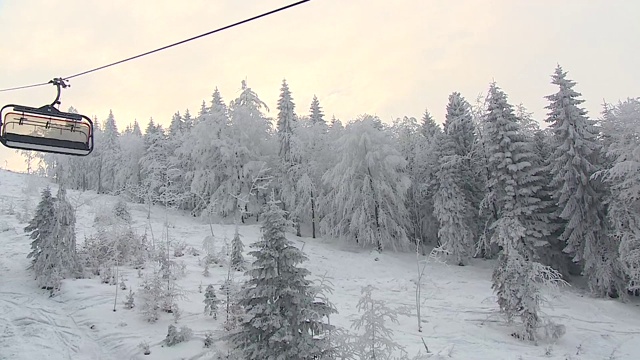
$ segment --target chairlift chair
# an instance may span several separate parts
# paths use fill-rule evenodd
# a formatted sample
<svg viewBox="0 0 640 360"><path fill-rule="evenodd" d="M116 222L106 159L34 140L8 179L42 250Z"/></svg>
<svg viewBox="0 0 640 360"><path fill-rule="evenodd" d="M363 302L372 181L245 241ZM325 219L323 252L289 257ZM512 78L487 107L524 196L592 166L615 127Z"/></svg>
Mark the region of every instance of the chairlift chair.
<svg viewBox="0 0 640 360"><path fill-rule="evenodd" d="M0 111L0 142L5 146L11 148L69 155L85 156L91 153L93 149L93 123L88 117L80 114L61 112L54 106L60 103L60 88L69 86L61 79L55 79L50 82L57 86L57 96L53 103L37 108L12 104L4 106Z"/></svg>

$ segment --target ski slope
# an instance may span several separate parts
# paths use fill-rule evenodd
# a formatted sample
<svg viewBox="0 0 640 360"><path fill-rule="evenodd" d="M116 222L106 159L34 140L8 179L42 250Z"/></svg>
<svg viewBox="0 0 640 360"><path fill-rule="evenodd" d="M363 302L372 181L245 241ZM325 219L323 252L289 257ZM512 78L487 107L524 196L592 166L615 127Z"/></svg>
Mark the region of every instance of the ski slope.
<svg viewBox="0 0 640 360"><path fill-rule="evenodd" d="M622 303L618 301L591 298L570 287L547 293L550 303L542 311L556 322L566 325L566 333L556 344L542 343L537 346L511 337L513 330L498 314L490 283L492 261L475 261L471 266L461 267L432 262L428 264L423 281L422 300L423 333L418 332L415 311L415 294L417 274L416 255L387 252L375 257L367 250L348 247L323 239L289 237L304 250L310 260L305 265L316 278L325 275L331 280L334 290L330 297L340 312L331 318L333 324L349 328L352 320L358 317L356 306L362 286L370 284L378 288L373 297L385 300L389 306L410 309L397 324L388 324L394 331L395 340L405 347L411 356L423 349L422 337L435 358L469 360L496 359L640 359L640 308L638 302ZM22 230L26 224L19 219L27 208L33 213L41 190L49 182L33 176L0 170L0 352L1 360L44 359L211 359L213 354L202 342L207 331L220 336L222 321L204 317L204 294L198 291L198 285L216 284L216 290L226 277L226 268L210 268L210 278L204 277L196 256L186 255L178 260L186 262L188 275L178 283L186 292L186 298L179 302L183 314L177 326L188 325L195 333L190 341L170 348L162 345L168 325L174 323L173 317L165 313L156 324L147 324L136 309L128 310L121 306L127 292L118 290L115 313L113 309L116 287L100 283L99 279L65 280L59 296L49 297L48 291L38 289L28 266L29 239ZM130 203L135 228L140 232L153 230L158 237L166 214L169 218L171 237L201 249L203 238L210 233L209 226L198 219L158 207L153 208L150 221L146 217L146 207ZM92 226L95 213L110 208L117 198L88 192L68 191L69 200L77 207L77 233L79 242L94 231ZM240 227L246 253L260 236L259 224ZM135 269L121 268L127 287L136 291L141 280ZM233 225L215 225L213 230L218 239L233 237ZM143 341L149 344L152 355L144 356L138 345ZM57 186L51 184L54 195Z"/></svg>

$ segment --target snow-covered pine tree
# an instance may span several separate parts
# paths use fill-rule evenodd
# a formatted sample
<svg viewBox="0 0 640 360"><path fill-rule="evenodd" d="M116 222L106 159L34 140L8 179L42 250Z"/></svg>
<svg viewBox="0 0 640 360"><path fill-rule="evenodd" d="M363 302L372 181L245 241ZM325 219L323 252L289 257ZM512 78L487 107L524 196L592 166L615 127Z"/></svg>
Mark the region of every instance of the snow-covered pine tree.
<svg viewBox="0 0 640 360"><path fill-rule="evenodd" d="M330 189L323 203L324 216L321 222L321 227L324 233L335 237L357 242L363 246L374 245L379 252L388 247L399 249L409 245L406 233L408 222L408 212L405 205L406 193L410 185L410 180L405 173L406 161L393 145L393 139L380 130L380 119L367 115L349 124L337 145L338 162L323 175L323 183Z"/></svg>
<svg viewBox="0 0 640 360"><path fill-rule="evenodd" d="M236 330L242 318L242 308L238 305L237 298L239 291L237 282L234 279L233 272L230 266L228 264L227 272L227 276L220 287L222 303L224 307L225 318L223 327L227 331Z"/></svg>
<svg viewBox="0 0 640 360"><path fill-rule="evenodd" d="M133 309L135 306L135 296L134 298L135 293L131 290L133 289L128 289L130 290L126 297L126 299L124 302L124 307L127 309Z"/></svg>
<svg viewBox="0 0 640 360"><path fill-rule="evenodd" d="M539 208L548 221L548 235L544 235L541 239L545 243L536 249L540 262L549 266L560 272L565 278L571 275L579 275L580 271L575 263L571 260L571 256L563 251L565 243L559 239L563 229L563 220L558 218L557 213L557 207L552 197L555 190L550 185L551 179L549 161L551 152L553 151L550 144L551 138L549 129L540 129L534 130L534 125L529 125L532 137L534 158L532 160L533 166L540 168L540 188L536 196L541 200ZM522 108L516 112L521 112Z"/></svg>
<svg viewBox="0 0 640 360"><path fill-rule="evenodd" d="M292 157L291 148L291 138L293 135L294 122L296 121L295 106L293 99L286 80L283 79L280 96L278 102L277 132L280 145L279 155L286 164L290 164L295 161Z"/></svg>
<svg viewBox="0 0 640 360"><path fill-rule="evenodd" d="M326 125L321 123L314 124L307 118L302 118L297 122L292 143L292 151L298 161L289 168L287 177L293 181L292 185L283 186L282 197L289 204L286 209L291 215L295 219L300 223L307 221L311 223L312 237L316 238L316 228L319 220L318 211L318 201L322 196L321 176L326 169L329 162L325 154L330 150L325 146L327 142Z"/></svg>
<svg viewBox="0 0 640 360"><path fill-rule="evenodd" d="M215 207L221 216L238 215L238 210L242 207L241 221L244 222L246 216L259 213L261 205L258 201L260 194L254 187L258 178L257 184L262 185L265 175L266 162L272 159L272 154L277 153L277 143L271 140L272 126L270 120L263 115L262 109L269 110L266 105L248 85L242 80L242 92L239 97L231 102L230 109L231 125L227 127L224 133L226 139L222 144L219 157L215 158L215 162L219 163L219 175L220 181L211 198L210 205Z"/></svg>
<svg viewBox="0 0 640 360"><path fill-rule="evenodd" d="M318 124L326 126L327 125L325 120L324 117L320 103L316 95L314 95L310 108L310 119L311 123L315 125Z"/></svg>
<svg viewBox="0 0 640 360"><path fill-rule="evenodd" d="M142 184L138 192L144 203L148 205L148 218L150 215L151 205L160 201L160 197L164 192L164 186L166 182L167 174L169 153L168 140L163 127L159 124L155 124L151 118L148 124L146 131L143 137L145 148L144 154L140 161Z"/></svg>
<svg viewBox="0 0 640 360"><path fill-rule="evenodd" d="M393 331L389 329L386 323L388 321L398 324L398 312L386 306L385 301L374 299L372 294L375 287L368 285L361 289L362 296L358 302L357 307L358 311L363 312L359 319L352 320L352 327L356 330L363 330L362 334L358 335L355 342L355 349L354 353L360 359L395 359L394 355L400 352L404 355L407 355L402 346L393 340Z"/></svg>
<svg viewBox="0 0 640 360"><path fill-rule="evenodd" d="M223 175L228 171L225 167L226 163L220 161L224 149L229 140L227 136L229 123L228 110L217 87L213 93L210 107L202 115L191 131L189 137L193 141L183 144L185 153L190 151L189 157L194 169L191 178L191 192L197 194L201 200L193 209L193 213L209 217L214 213L214 203L210 200L223 179Z"/></svg>
<svg viewBox="0 0 640 360"><path fill-rule="evenodd" d="M439 143L443 131L426 109L420 124L420 131L422 135L422 142L417 146L416 163L418 167L417 179L412 181L417 193L418 203L420 209L420 238L422 242L438 246L441 244L437 235L439 228L439 222L434 213L434 196L438 188L438 182L436 177L439 166Z"/></svg>
<svg viewBox="0 0 640 360"><path fill-rule="evenodd" d="M589 180L598 169L598 160L601 148L597 141L598 133L594 121L588 119L586 111L579 106L585 101L578 98L582 95L573 89L576 83L566 78L567 73L558 65L552 77L552 83L560 88L558 92L546 97L550 102L547 121L553 134L552 143L553 152L550 159L550 173L552 177L550 185L554 190L553 199L557 205L557 216L564 221L563 230L560 239L566 242L565 252L571 254L575 263L584 264L583 273L588 279L592 293L599 296L605 296L616 290L615 281L610 277L614 273L611 261L602 261L608 256L607 251L609 239L605 230L604 208L601 201L602 195L596 187L598 182Z"/></svg>
<svg viewBox="0 0 640 360"><path fill-rule="evenodd" d="M252 245L256 250L249 253L255 257L251 270L247 271L249 278L245 284L245 289L241 291L238 304L244 307L246 314L246 319L230 337L235 348L242 353L242 357L248 360L259 359L264 360L287 359L313 359L324 354L328 350L324 340L318 336L330 328L322 319L337 311L328 303L319 304L316 302L317 290L312 287L311 281L305 278L311 273L298 265L307 260L306 256L289 241L285 235L287 229L291 228L291 221L287 220L285 211L281 209L273 197L268 205L268 210L263 214L262 239Z"/></svg>
<svg viewBox="0 0 640 360"><path fill-rule="evenodd" d="M442 134L442 130L433 117L430 112L426 109L421 120L421 132L425 138L429 139L435 136Z"/></svg>
<svg viewBox="0 0 640 360"><path fill-rule="evenodd" d="M605 140L607 156L611 163L611 167L603 172L604 178L610 188L608 196L608 222L611 226L612 245L617 245L619 258L613 253L606 254L609 261L617 261L628 279L628 290L638 291L640 287L640 140L640 99L628 99L615 105L607 105L602 123Z"/></svg>
<svg viewBox="0 0 640 360"><path fill-rule="evenodd" d="M145 277L144 281L140 284L139 297L139 302L140 306L138 307L142 313L143 319L151 323L155 323L159 319L161 307L161 303L164 297L164 282L160 275L157 271L154 271L151 277Z"/></svg>
<svg viewBox="0 0 640 360"><path fill-rule="evenodd" d="M438 186L434 196L434 213L440 224L438 235L443 248L455 260L458 265L465 265L470 257L474 256L474 248L476 232L478 225L477 212L479 201L479 182L472 169L471 154L473 150L475 139L475 128L468 103L459 93L455 92L449 96L444 132L440 137L438 154L440 159L436 175Z"/></svg>
<svg viewBox="0 0 640 360"><path fill-rule="evenodd" d="M442 151L439 168L436 174L436 178L439 185L433 197L433 212L439 222L438 237L443 250L460 266L465 265L474 254L474 244L473 217L469 216L469 210L473 208L460 186L462 171L459 170L465 165L460 157L447 149L450 138L446 134L442 136Z"/></svg>
<svg viewBox="0 0 640 360"><path fill-rule="evenodd" d="M101 154L102 170L101 183L99 185L98 192L110 192L116 190L117 185L116 181L118 172L122 171L121 162L121 151L119 137L120 137L113 112L110 110L109 114L104 123L102 142L100 145L102 151Z"/></svg>
<svg viewBox="0 0 640 360"><path fill-rule="evenodd" d="M230 262L230 266L236 271L241 271L245 270L245 262L243 254L244 246L240 237L238 226L236 226L234 237L232 241L232 248L230 256L231 256Z"/></svg>
<svg viewBox="0 0 640 360"><path fill-rule="evenodd" d="M116 183L135 199L136 197L136 190L142 185L142 177L140 165L140 160L144 154L144 142L141 130L137 121L136 121L120 136L119 141L121 152L122 168L118 175ZM140 201L140 199L135 200Z"/></svg>
<svg viewBox="0 0 640 360"><path fill-rule="evenodd" d="M36 209L34 216L24 230L24 231L29 233L29 237L32 239L31 246L31 251L27 256L27 258L31 258L33 263L35 263L42 250L42 244L48 241L54 229L55 215L55 208L54 203L55 199L52 197L50 188L48 186L41 192L41 199Z"/></svg>
<svg viewBox="0 0 640 360"><path fill-rule="evenodd" d="M406 203L406 207L409 213L410 225L407 231L409 237L418 241L422 240L422 232L423 209L422 205L423 201L422 180L424 180L424 164L419 157L421 148L425 143L422 135L419 130L419 124L415 118L405 116L404 118L395 120L391 129L392 132L395 137L396 147L407 162L406 168L406 173L411 181L411 185L407 192Z"/></svg>
<svg viewBox="0 0 640 360"><path fill-rule="evenodd" d="M75 223L75 208L70 204L66 198L66 192L64 187L60 187L57 194L54 205L54 213L51 235L40 244L40 253L33 265L38 282L41 287L56 291L59 289L61 280L66 278L80 276L82 271L77 255L76 246Z"/></svg>
<svg viewBox="0 0 640 360"><path fill-rule="evenodd" d="M193 128L195 120L191 115L189 109L186 109L184 115L182 116L183 130L186 134L187 133Z"/></svg>
<svg viewBox="0 0 640 360"><path fill-rule="evenodd" d="M483 182L478 174L476 161L478 157L476 153L477 133L471 106L467 100L458 92L453 92L449 97L449 101L446 108L447 110L446 117L443 128L443 132L447 134L450 138L452 148L455 154L459 156L462 165L460 169L462 177L459 185L464 192L465 196L472 206L470 210L473 221L477 223L473 226L474 234L479 226L478 212L479 206L482 199L483 191Z"/></svg>
<svg viewBox="0 0 640 360"><path fill-rule="evenodd" d="M182 342L188 341L192 336L192 330L185 326L181 327L179 331L173 324L168 326L168 332L166 337L164 341L167 346L173 346Z"/></svg>
<svg viewBox="0 0 640 360"><path fill-rule="evenodd" d="M218 308L220 301L216 296L214 287L210 284L206 288L204 296L204 302L205 306L204 311L207 316L211 316L217 320Z"/></svg>
<svg viewBox="0 0 640 360"><path fill-rule="evenodd" d="M277 131L279 143L279 156L281 161L279 174L280 176L279 183L280 187L279 192L285 209L294 222L296 227L296 234L300 237L300 220L295 208L297 208L297 191L296 187L299 174L293 168L302 161L300 153L295 151L300 149L293 144L295 133L300 125L297 120L295 112L295 105L288 84L283 80L278 104Z"/></svg>
<svg viewBox="0 0 640 360"><path fill-rule="evenodd" d="M560 281L560 275L554 270L536 262L535 246L540 246L540 238L548 234L540 200L536 195L541 187L540 169L534 167L532 142L521 130L512 106L507 102L507 95L493 82L489 90L487 101L487 113L485 117L484 140L488 156L488 165L491 171L488 175L486 201L490 200L497 209L497 220L490 225L493 230L491 241L502 249L498 265L494 271L492 287L497 294L499 307L509 320L515 317L520 317L522 321L522 330L517 336L529 340L537 340L536 332L539 326L539 308L542 298L539 288L543 285Z"/></svg>

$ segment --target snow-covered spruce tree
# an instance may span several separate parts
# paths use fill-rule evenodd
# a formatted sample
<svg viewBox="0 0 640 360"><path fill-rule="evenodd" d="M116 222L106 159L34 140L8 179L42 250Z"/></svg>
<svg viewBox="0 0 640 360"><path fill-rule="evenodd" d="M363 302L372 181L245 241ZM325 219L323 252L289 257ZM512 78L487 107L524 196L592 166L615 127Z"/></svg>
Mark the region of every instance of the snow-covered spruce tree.
<svg viewBox="0 0 640 360"><path fill-rule="evenodd" d="M296 120L296 116L294 112L295 106L293 99L286 80L283 80L281 89L281 93L278 102L277 132L280 145L279 155L285 164L291 164L294 160L291 153L291 138L293 134L293 124Z"/></svg>
<svg viewBox="0 0 640 360"><path fill-rule="evenodd" d="M173 346L182 342L189 341L192 336L192 330L185 326L181 327L179 331L173 324L168 326L168 332L166 337L164 341L167 346Z"/></svg>
<svg viewBox="0 0 640 360"><path fill-rule="evenodd" d="M160 124L156 124L150 120L143 137L145 148L144 154L139 163L141 171L142 183L137 192L139 197L143 199L144 203L148 205L147 217L150 217L151 206L160 201L160 197L163 192L168 164L169 151L167 138L164 129Z"/></svg>
<svg viewBox="0 0 640 360"><path fill-rule="evenodd" d="M55 213L54 203L55 199L52 197L50 188L46 187L41 194L41 199L36 209L34 217L30 220L29 225L25 227L24 231L29 233L29 236L32 240L31 247L31 251L27 256L27 258L31 258L33 263L36 262L42 250L42 244L50 238L53 228Z"/></svg>
<svg viewBox="0 0 640 360"><path fill-rule="evenodd" d="M140 284L139 297L139 302L140 306L138 307L142 313L143 319L151 323L155 322L159 319L161 307L161 303L164 298L164 282L159 273L155 271L154 272L151 277L145 277L144 281Z"/></svg>
<svg viewBox="0 0 640 360"><path fill-rule="evenodd" d="M437 234L439 229L439 222L434 213L434 195L438 188L437 173L439 161L439 140L443 133L440 127L435 121L429 112L426 110L421 122L422 143L417 147L416 163L418 167L417 180L412 180L412 186L417 190L418 206L421 208L420 215L421 242L440 246L441 244Z"/></svg>
<svg viewBox="0 0 640 360"><path fill-rule="evenodd" d="M124 200L119 199L110 211L104 211L104 204L97 209L94 224L96 231L94 235L87 237L80 251L80 255L84 265L96 275L100 275L105 278L109 278L114 266L126 264L140 268L144 267L149 254L147 249L146 236L141 236L135 233L131 221L131 217L127 204Z"/></svg>
<svg viewBox="0 0 640 360"><path fill-rule="evenodd" d="M474 217L474 221L478 222L477 215L477 210L481 201L482 197L483 184L476 170L477 165L474 160L477 158L475 153L477 133L472 113L471 105L468 102L460 93L454 92L449 97L449 101L447 107L446 119L443 127L443 132L449 136L451 144L450 145L455 155L459 155L463 166L459 169L462 173L461 183L459 185L464 192L466 197L473 207L470 211Z"/></svg>
<svg viewBox="0 0 640 360"><path fill-rule="evenodd" d="M124 307L127 309L133 309L135 306L135 292L132 291L132 289L128 289L130 290L126 297L126 299L124 302Z"/></svg>
<svg viewBox="0 0 640 360"><path fill-rule="evenodd" d="M446 145L443 145L443 152L437 174L438 187L434 197L434 214L439 222L438 236L443 250L460 266L465 265L474 254L474 245L473 218L469 216L469 209L473 209L464 192L459 186L461 173L460 168L464 166L463 162L459 156L447 152ZM443 143L448 141L447 134L442 137Z"/></svg>
<svg viewBox="0 0 640 360"><path fill-rule="evenodd" d="M491 202L497 211L496 217L500 218L504 215L515 216L525 228L526 237L521 250L528 252L524 256L530 260L535 260L535 249L546 244L545 238L550 232L549 217L545 210L547 204L541 202L539 195L543 187L542 169L538 166L532 139L522 132L519 124L519 120L514 113L513 108L507 101L507 95L494 83L490 86L487 102L488 109L485 118L485 146L487 150L490 172L487 181L487 187L484 202Z"/></svg>
<svg viewBox="0 0 640 360"><path fill-rule="evenodd" d="M238 227L236 225L236 228L232 242L232 246L230 264L232 268L237 271L241 271L245 270L245 262L243 254L244 246L241 240Z"/></svg>
<svg viewBox="0 0 640 360"><path fill-rule="evenodd" d="M191 184L191 191L200 196L202 201L197 204L192 212L209 218L214 211L211 198L222 180L221 174L225 174L224 163L220 161L221 153L228 140L228 128L229 124L228 109L217 87L212 95L211 106L202 114L190 133L189 138L193 140L188 144L183 144L185 151L190 151L190 160L194 165Z"/></svg>
<svg viewBox="0 0 640 360"><path fill-rule="evenodd" d="M358 331L362 329L362 333L356 337L354 347L354 353L360 359L393 359L397 352L407 355L402 346L393 340L393 331L387 327L386 321L389 321L398 324L398 312L386 306L385 301L372 298L372 293L375 288L369 284L361 289L362 296L358 302L357 307L358 311L363 312L359 319L352 320L352 328Z"/></svg>
<svg viewBox="0 0 640 360"><path fill-rule="evenodd" d="M433 216L433 194L432 190L433 172L432 164L435 158L430 152L436 149L432 147L434 138L430 135L426 137L422 132L421 126L414 117L406 117L395 120L391 129L395 137L396 147L407 162L405 172L411 181L411 185L407 192L406 207L409 213L410 225L407 230L410 238L421 243L430 242L434 244L438 226L433 227L437 221Z"/></svg>
<svg viewBox="0 0 640 360"><path fill-rule="evenodd" d="M216 296L214 287L210 284L206 288L204 296L204 302L205 306L204 311L207 316L211 316L217 320L218 308L220 301Z"/></svg>
<svg viewBox="0 0 640 360"><path fill-rule="evenodd" d="M243 313L240 305L238 305L237 299L239 291L238 284L234 279L233 272L229 264L227 270L227 276L221 286L220 285L221 296L224 312L224 323L223 328L227 331L236 330L242 318Z"/></svg>
<svg viewBox="0 0 640 360"><path fill-rule="evenodd" d="M301 236L300 229L300 219L296 210L298 200L297 197L297 179L301 174L293 170L301 164L301 158L300 149L293 144L295 142L294 137L300 125L297 120L295 112L295 105L291 93L285 79L283 81L280 96L278 102L277 132L278 136L279 144L280 169L279 173L280 197L283 202L284 209L291 218L295 225L297 236Z"/></svg>
<svg viewBox="0 0 640 360"><path fill-rule="evenodd" d="M215 207L219 214L224 217L232 215L241 216L241 222L245 221L246 217L253 215L258 215L261 210L261 204L258 203L261 193L254 188L257 179L263 179L266 161L271 159L271 154L277 153L276 142L271 141L272 126L270 120L263 115L262 109L269 110L266 105L248 85L242 80L242 92L239 97L231 102L229 108L231 123L223 133L225 139L220 150L220 156L214 159L220 165L218 175L220 182L210 200L210 206ZM242 207L243 213L239 214L238 210ZM262 180L256 183L261 184Z"/></svg>
<svg viewBox="0 0 640 360"><path fill-rule="evenodd" d="M507 101L507 95L493 82L490 87L487 102L488 109L485 118L484 139L491 171L488 176L486 197L492 201L497 210L497 219L491 225L493 232L491 240L501 248L498 265L494 271L492 287L497 294L499 307L509 320L515 317L520 317L522 324L522 331L516 334L520 339L537 340L536 332L540 324L538 312L541 301L540 286L560 281L559 273L536 262L535 247L540 245L542 236L549 233L545 227L545 219L537 193L541 187L539 173L540 169L533 166L533 147L531 141L522 133L512 107Z"/></svg>
<svg viewBox="0 0 640 360"><path fill-rule="evenodd" d="M330 190L325 199L323 209L325 215L321 222L321 227L325 234L356 242L363 246L374 245L379 252L388 247L395 249L404 248L409 244L406 233L408 222L408 212L405 205L406 193L410 185L410 180L404 172L406 161L394 147L392 138L388 136L380 129L381 123L379 119L367 115L349 124L339 141L337 149L339 156L338 163L323 175L323 182Z"/></svg>
<svg viewBox="0 0 640 360"><path fill-rule="evenodd" d="M246 313L245 319L231 336L231 340L235 348L242 354L242 358L249 360L257 359L264 360L287 359L312 359L322 356L328 349L325 341L319 335L329 330L330 326L323 322L324 318L335 312L335 308L326 302L319 304L315 301L317 294L310 280L306 279L310 271L297 266L307 260L306 256L286 238L285 233L291 226L291 221L286 219L286 214L274 199L272 193L272 198L268 205L268 210L263 214L262 239L253 245L256 250L249 253L255 257L251 270L246 271L249 278L245 285L245 289L240 292L238 304L244 308Z"/></svg>
<svg viewBox="0 0 640 360"><path fill-rule="evenodd" d="M316 95L313 96L312 102L310 106L310 119L311 123L315 125L318 124L325 126L327 125L326 120L325 122L323 111L322 113L322 108L318 99Z"/></svg>
<svg viewBox="0 0 640 360"><path fill-rule="evenodd" d="M75 221L75 208L70 204L66 198L66 192L64 187L60 187L58 191L54 205L55 213L53 220L53 228L49 237L40 244L40 253L33 265L38 282L41 287L54 290L55 291L59 289L61 280L66 278L80 276L82 271L78 258L76 248Z"/></svg>
<svg viewBox="0 0 640 360"><path fill-rule="evenodd" d="M104 123L103 130L102 143L99 145L102 151L101 162L102 174L98 188L99 193L115 191L118 185L116 182L118 172L122 170L122 167L118 165L121 163L121 151L119 139L120 134L119 134L114 115L111 109L108 116Z"/></svg>
<svg viewBox="0 0 640 360"><path fill-rule="evenodd" d="M455 92L450 95L444 127L444 134L440 137L438 154L440 159L436 175L438 187L434 197L434 213L440 224L438 235L444 250L455 260L458 265L465 265L469 258L474 255L474 250L476 231L478 227L477 210L480 202L478 198L479 190L479 184L472 169L471 154L475 140L475 128L470 111L470 106L459 93Z"/></svg>
<svg viewBox="0 0 640 360"><path fill-rule="evenodd" d="M309 118L304 117L297 121L291 146L296 162L288 168L286 178L291 180L291 183L285 183L281 190L281 195L284 201L289 204L286 209L297 223L309 222L311 224L312 238L316 238L316 229L319 218L318 200L322 197L323 191L321 184L321 176L328 167L329 159L326 155L327 131L326 124L319 122L314 124Z"/></svg>
<svg viewBox="0 0 640 360"><path fill-rule="evenodd" d="M439 125L435 121L435 120L427 108L421 120L421 132L426 139L442 134L442 130Z"/></svg>
<svg viewBox="0 0 640 360"><path fill-rule="evenodd" d="M640 99L628 99L615 105L607 105L602 123L608 159L612 162L611 167L604 172L605 180L610 187L610 192L608 196L608 221L611 226L612 243L618 247L619 260L614 252L606 255L611 262L617 260L628 279L628 290L638 291L640 287L640 140Z"/></svg>
<svg viewBox="0 0 640 360"><path fill-rule="evenodd" d="M587 277L590 289L594 295L603 296L617 292L618 285L611 275L615 273L612 262L603 260L608 256L607 249L611 240L607 234L602 201L602 190L597 181L589 180L598 169L598 159L601 148L597 141L598 133L593 121L588 119L586 111L579 106L585 101L578 98L582 95L572 88L577 84L566 77L566 72L558 65L552 78L552 83L560 88L558 92L546 98L551 102L547 107L549 114L546 120L553 134L552 144L554 150L550 159L550 173L552 177L550 186L554 189L553 198L558 208L557 216L564 221L563 230L560 239L566 242L565 252L571 254L575 263L584 264L583 274Z"/></svg>

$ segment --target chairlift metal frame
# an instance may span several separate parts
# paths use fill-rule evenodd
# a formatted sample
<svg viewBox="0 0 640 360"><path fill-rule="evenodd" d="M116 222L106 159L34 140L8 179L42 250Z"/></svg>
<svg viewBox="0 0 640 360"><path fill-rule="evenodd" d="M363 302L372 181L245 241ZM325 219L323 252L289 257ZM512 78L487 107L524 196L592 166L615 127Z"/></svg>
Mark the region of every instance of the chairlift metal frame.
<svg viewBox="0 0 640 360"><path fill-rule="evenodd" d="M57 89L56 99L50 104L37 108L13 104L5 105L0 111L0 143L9 148L59 154L81 156L89 155L93 150L94 145L93 136L93 123L87 116L79 114L59 111L55 106L60 104L61 89L69 86L63 79L57 78L50 81Z"/></svg>

